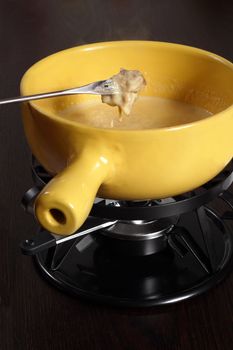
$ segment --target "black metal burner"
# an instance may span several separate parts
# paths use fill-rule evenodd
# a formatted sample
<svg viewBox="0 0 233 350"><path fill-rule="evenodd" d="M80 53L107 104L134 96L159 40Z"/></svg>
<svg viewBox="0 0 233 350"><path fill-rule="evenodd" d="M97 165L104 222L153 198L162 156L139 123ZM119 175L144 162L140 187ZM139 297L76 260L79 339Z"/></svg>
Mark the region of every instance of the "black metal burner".
<svg viewBox="0 0 233 350"><path fill-rule="evenodd" d="M140 202L134 202L107 200L99 200L92 208L91 215L81 229L74 235L74 239L67 241L42 229L33 239L22 242L21 247L24 254L35 255L35 261L43 275L58 288L71 294L106 303L129 306L149 306L176 302L200 294L223 280L233 268L233 195L227 190L233 180L233 161L222 172L208 183L193 191L179 196L159 201L155 200ZM50 178L42 167L33 160L33 176L37 186L26 193L22 202L27 211L32 212L33 202L38 192ZM92 233L88 233L94 225L100 229ZM81 231L83 236L77 237Z"/></svg>

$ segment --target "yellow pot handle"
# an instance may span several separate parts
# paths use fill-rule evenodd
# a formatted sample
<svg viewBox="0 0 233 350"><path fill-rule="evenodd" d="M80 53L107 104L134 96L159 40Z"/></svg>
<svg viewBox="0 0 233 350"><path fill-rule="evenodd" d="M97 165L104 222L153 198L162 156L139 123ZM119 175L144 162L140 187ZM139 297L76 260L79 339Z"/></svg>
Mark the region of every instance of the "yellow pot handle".
<svg viewBox="0 0 233 350"><path fill-rule="evenodd" d="M62 235L68 235L74 233L85 221L92 207L97 191L108 175L109 167L109 163L105 156L99 155L102 154L93 148L84 150L76 159L74 158L69 165L46 185L38 196L35 202L35 213L37 218L42 226L51 232Z"/></svg>

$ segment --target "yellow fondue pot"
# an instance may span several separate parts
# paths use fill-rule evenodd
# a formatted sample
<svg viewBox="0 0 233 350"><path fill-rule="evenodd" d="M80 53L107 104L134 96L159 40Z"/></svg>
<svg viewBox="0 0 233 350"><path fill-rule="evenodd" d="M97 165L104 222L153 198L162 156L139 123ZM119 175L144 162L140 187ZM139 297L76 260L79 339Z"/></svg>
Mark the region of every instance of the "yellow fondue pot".
<svg viewBox="0 0 233 350"><path fill-rule="evenodd" d="M21 95L27 95L79 86L107 78L117 73L121 67L140 70L147 80L147 86L143 92L144 95L157 96L183 101L207 109L215 115L202 120L177 126L146 130L127 130L95 128L59 117L57 111L81 101L96 99L100 101L100 96L81 95L52 98L23 104L23 122L28 142L34 155L50 174L56 175L45 187L35 201L35 213L42 226L54 233L65 235L74 233L87 218L96 196L105 198L131 200L154 199L177 195L196 188L209 180L219 173L231 159L233 154L233 64L217 55L195 48L175 44L147 41L118 41L99 43L76 47L56 53L36 63L25 74L21 82Z"/></svg>

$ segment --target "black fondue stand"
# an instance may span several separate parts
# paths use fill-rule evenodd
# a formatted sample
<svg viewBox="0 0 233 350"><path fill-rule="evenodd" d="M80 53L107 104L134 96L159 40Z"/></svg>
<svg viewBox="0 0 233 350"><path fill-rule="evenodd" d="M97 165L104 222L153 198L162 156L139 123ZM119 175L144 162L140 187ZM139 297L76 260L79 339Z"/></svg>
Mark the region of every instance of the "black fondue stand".
<svg viewBox="0 0 233 350"><path fill-rule="evenodd" d="M139 201L128 201L100 200L94 204L89 217L79 231L69 237L63 238L56 236L41 228L36 236L21 243L22 252L27 255L35 255L35 260L42 273L49 281L60 289L73 295L115 305L136 306L150 306L177 302L200 294L221 281L233 268L233 232L224 222L233 221L233 195L227 190L233 181L233 160L223 171L210 181L202 186L190 192L174 197L161 200ZM21 203L28 212L33 214L33 206L38 193L51 178L42 167L33 158L32 165L32 173L36 186L27 191ZM216 199L226 202L227 208L222 212L216 212L214 205Z"/></svg>
<svg viewBox="0 0 233 350"><path fill-rule="evenodd" d="M71 349L100 350L104 349L163 350L207 350L228 350L233 348L233 292L232 255L232 185L228 187L232 181L231 164L218 177L194 192L161 202L157 201L136 203L108 201L100 201L94 205L89 225L118 220L124 221L124 231L119 225L100 230L58 245L59 238L39 229L32 216L25 214L20 206L21 195L36 182L31 180L30 161L31 156L26 144L18 105L0 107L0 163L1 171L0 194L0 350L56 350ZM0 10L0 30L1 44L0 67L0 98L18 95L19 81L24 71L36 61L54 52L80 44L108 40L134 39L155 40L181 43L206 49L233 60L233 49L231 41L233 8L232 2L227 0L223 2L189 0L159 1L121 0L55 1L25 1L17 2L2 0ZM118 234L130 232L134 227L134 239L129 240L126 233L122 244ZM25 253L33 253L35 265L31 259L23 256L19 247L20 241ZM26 196L27 210L31 207L30 199L37 193L32 191ZM45 178L36 164L35 168L42 182L47 182ZM145 225L151 218L154 223ZM24 243L31 238L31 245ZM147 242L145 235L150 236Z"/></svg>

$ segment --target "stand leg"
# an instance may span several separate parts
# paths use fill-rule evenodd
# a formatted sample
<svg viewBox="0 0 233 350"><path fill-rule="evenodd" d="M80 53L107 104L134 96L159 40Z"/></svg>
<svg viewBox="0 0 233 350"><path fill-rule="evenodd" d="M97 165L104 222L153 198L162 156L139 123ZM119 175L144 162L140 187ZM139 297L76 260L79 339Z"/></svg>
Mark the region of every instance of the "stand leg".
<svg viewBox="0 0 233 350"><path fill-rule="evenodd" d="M212 271L214 270L217 262L216 251L215 252L214 241L212 235L211 229L209 224L208 217L206 214L205 208L204 207L200 207L195 211L201 231L203 240L210 265Z"/></svg>
<svg viewBox="0 0 233 350"><path fill-rule="evenodd" d="M227 191L225 191L220 197L224 202L230 206L231 210L224 213L222 217L223 220L233 220L233 194L231 192Z"/></svg>
<svg viewBox="0 0 233 350"><path fill-rule="evenodd" d="M170 234L171 236L168 241L170 245L177 252L178 250L179 255L183 256L189 251L199 263L202 267L207 273L211 273L212 271L211 265L209 260L208 259L205 254L192 237L186 229L182 227L176 227ZM179 243L177 246L177 242Z"/></svg>

